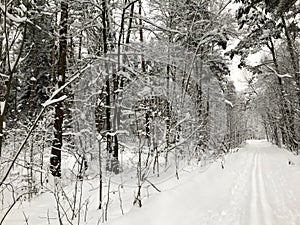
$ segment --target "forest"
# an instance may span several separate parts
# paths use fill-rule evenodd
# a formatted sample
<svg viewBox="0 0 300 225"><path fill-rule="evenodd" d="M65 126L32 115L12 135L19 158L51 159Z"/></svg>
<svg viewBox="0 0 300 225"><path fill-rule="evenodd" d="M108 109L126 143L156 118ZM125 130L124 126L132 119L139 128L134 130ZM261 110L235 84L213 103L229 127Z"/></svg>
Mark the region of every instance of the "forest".
<svg viewBox="0 0 300 225"><path fill-rule="evenodd" d="M129 180L133 194L129 202L136 207L142 207L149 188L156 192L161 192L152 178L170 176L180 179L182 168L192 165L200 167L217 160L237 149L250 139L265 139L298 155L300 148L300 83L299 60L300 2L294 0L66 0L0 0L0 225L4 225L13 209L46 194L55 200L55 216L57 224L89 224L87 212L94 210L98 223L107 222L114 201L123 212L121 193ZM248 87L237 91L239 83L231 75L234 66L239 78ZM93 186L91 195L87 195L83 190L88 185ZM23 213L25 224L39 224L29 222L29 216ZM255 62L248 59L255 56Z"/></svg>

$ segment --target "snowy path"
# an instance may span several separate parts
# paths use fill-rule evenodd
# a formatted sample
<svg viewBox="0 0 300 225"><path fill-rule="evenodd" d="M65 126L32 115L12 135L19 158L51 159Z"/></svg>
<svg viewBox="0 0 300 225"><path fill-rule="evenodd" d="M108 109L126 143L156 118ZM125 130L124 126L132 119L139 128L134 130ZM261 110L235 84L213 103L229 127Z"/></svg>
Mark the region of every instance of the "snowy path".
<svg viewBox="0 0 300 225"><path fill-rule="evenodd" d="M172 225L176 224L183 225L273 225L300 225L300 167L295 156L264 141L251 141L239 152L228 156L224 170L222 170L219 164L212 165L205 173L197 172L193 172L186 181L174 188L166 191L146 201L144 207L140 209L135 208L125 215L109 223L111 225L133 225L137 224L150 225ZM297 165L288 165L288 159L295 161Z"/></svg>
<svg viewBox="0 0 300 225"><path fill-rule="evenodd" d="M133 178L130 190L128 183L126 188L121 193L125 215L121 217L118 194L112 194L111 204L108 213L109 220L108 225L300 225L300 158L265 141L249 141L247 145L238 152L226 155L225 169L221 168L220 162L213 163L207 168L197 169L190 173L181 171L179 181L174 178L168 179L153 177L149 178L162 192L158 193L150 188L150 198L146 198L149 190L143 189L143 208L131 207L136 184ZM53 196L48 192L28 202L24 202L15 206L5 221L4 225L25 225L24 216L28 218L28 225L41 225L45 224L58 225L56 206ZM79 225L97 225L101 217L101 212L97 209L98 203L97 199L98 193L97 189L98 179L85 182L83 194L89 203L89 207L86 211L87 220ZM66 190L69 194L74 187L71 185ZM293 161L295 165L288 165L288 159ZM174 177L174 172L170 171L170 177ZM78 224L76 218L71 224Z"/></svg>
<svg viewBox="0 0 300 225"><path fill-rule="evenodd" d="M267 225L272 224L271 221L272 215L271 217L271 212L272 210L266 197L266 188L265 183L262 176L262 172L261 165L262 163L260 158L261 154L258 153L254 154L254 163L251 176L251 185L250 208L247 215L247 217L249 222L245 224L263 224Z"/></svg>

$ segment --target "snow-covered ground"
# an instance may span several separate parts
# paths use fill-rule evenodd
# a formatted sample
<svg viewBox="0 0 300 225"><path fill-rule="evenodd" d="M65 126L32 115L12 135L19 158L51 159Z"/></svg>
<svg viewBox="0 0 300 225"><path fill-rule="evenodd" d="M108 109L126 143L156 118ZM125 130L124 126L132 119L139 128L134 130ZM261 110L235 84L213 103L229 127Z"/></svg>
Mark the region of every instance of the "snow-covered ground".
<svg viewBox="0 0 300 225"><path fill-rule="evenodd" d="M144 208L139 209L135 208L125 215L109 223L111 225L141 225L172 225L176 224L185 225L205 225L207 224L226 225L295 225L300 224L300 169L299 165L288 165L289 159L297 164L294 156L288 152L280 149L264 141L249 141L245 148L236 153L227 157L225 168L223 171L219 164L214 164L204 173L195 171L189 175L189 178L174 188L159 194L145 202Z"/></svg>
<svg viewBox="0 0 300 225"><path fill-rule="evenodd" d="M237 152L226 156L225 166L223 170L219 161L207 167L197 168L191 171L181 170L179 182L172 174L162 176L158 178L149 178L162 192L158 192L149 185L144 190L143 207L139 208L132 205L135 184L133 180L127 182L119 193L112 193L108 215L109 221L105 224L110 225L203 225L300 225L300 166L299 159L286 150L280 149L265 141L248 141L246 146ZM55 201L51 194L46 193L29 202L15 207L4 222L5 225L22 225L27 223L23 219L27 216L29 225L58 224ZM83 199L89 199L85 206L89 208L86 212L85 217L80 224L96 225L102 215L101 211L96 209L97 201L96 181L85 182L83 189ZM120 203L126 215L121 216ZM121 195L122 202L118 201ZM73 224L78 224L75 219Z"/></svg>

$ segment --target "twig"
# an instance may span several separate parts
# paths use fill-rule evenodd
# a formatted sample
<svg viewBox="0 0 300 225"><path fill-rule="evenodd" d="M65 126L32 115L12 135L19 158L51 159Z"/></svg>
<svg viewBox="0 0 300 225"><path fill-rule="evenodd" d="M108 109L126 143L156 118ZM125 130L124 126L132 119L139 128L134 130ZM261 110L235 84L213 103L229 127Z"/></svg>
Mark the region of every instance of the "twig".
<svg viewBox="0 0 300 225"><path fill-rule="evenodd" d="M157 188L154 184L147 179L145 179L153 188L159 192L161 192L161 190Z"/></svg>
<svg viewBox="0 0 300 225"><path fill-rule="evenodd" d="M121 196L120 189L123 185L121 183L118 187L118 191L120 204L120 207L122 215L124 215L123 207L122 204L122 200Z"/></svg>
<svg viewBox="0 0 300 225"><path fill-rule="evenodd" d="M105 209L104 220L107 221L108 209L109 202L110 198L110 189L111 181L110 183L111 177L109 177L108 184L107 196L107 200L105 205Z"/></svg>
<svg viewBox="0 0 300 225"><path fill-rule="evenodd" d="M24 210L22 213L23 213L25 220L26 224L29 225L28 220L29 220L29 216L27 217L25 213L24 214Z"/></svg>
<svg viewBox="0 0 300 225"><path fill-rule="evenodd" d="M190 138L199 130L200 130L201 127L202 129L202 125L201 125L191 133L186 139L171 147L167 150L168 152L181 145L187 142L189 139Z"/></svg>
<svg viewBox="0 0 300 225"><path fill-rule="evenodd" d="M48 225L50 225L50 221L49 208L47 211L47 217Z"/></svg>
<svg viewBox="0 0 300 225"><path fill-rule="evenodd" d="M27 193L28 192L24 193L17 197L19 198L15 199L15 200L6 212L0 222L0 225L2 225L6 217L12 209L14 206L23 196L29 194Z"/></svg>

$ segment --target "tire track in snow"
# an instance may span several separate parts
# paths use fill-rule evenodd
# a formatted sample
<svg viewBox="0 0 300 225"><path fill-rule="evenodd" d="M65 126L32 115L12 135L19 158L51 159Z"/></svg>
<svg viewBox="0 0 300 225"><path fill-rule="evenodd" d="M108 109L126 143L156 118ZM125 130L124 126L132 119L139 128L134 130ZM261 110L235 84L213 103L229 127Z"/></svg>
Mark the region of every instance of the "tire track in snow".
<svg viewBox="0 0 300 225"><path fill-rule="evenodd" d="M251 225L272 225L271 217L271 208L266 197L266 193L264 181L262 175L260 156L260 153L255 152L254 159L253 167L251 175L251 183L250 204L250 208L246 217L246 224Z"/></svg>
<svg viewBox="0 0 300 225"><path fill-rule="evenodd" d="M257 152L254 156L254 164L252 169L251 178L251 187L250 202L250 206L248 218L249 225L259 224L258 211L258 203L257 199L258 199L257 180L257 159L258 157Z"/></svg>
<svg viewBox="0 0 300 225"><path fill-rule="evenodd" d="M258 174L258 186L259 194L260 198L259 198L261 206L262 212L261 210L262 218L264 221L263 225L272 225L272 209L267 199L266 194L266 188L264 180L262 175L262 171L261 166L262 162L260 158L261 154L258 154L257 160Z"/></svg>

